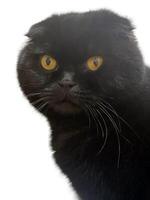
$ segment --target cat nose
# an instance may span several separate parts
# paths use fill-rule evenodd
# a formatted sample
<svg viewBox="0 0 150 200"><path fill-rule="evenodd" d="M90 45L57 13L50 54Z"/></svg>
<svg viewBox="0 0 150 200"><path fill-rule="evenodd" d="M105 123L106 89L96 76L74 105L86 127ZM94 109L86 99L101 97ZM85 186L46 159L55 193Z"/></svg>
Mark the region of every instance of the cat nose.
<svg viewBox="0 0 150 200"><path fill-rule="evenodd" d="M74 81L68 80L63 80L59 82L58 81L58 85L63 88L70 89L75 86L77 85Z"/></svg>

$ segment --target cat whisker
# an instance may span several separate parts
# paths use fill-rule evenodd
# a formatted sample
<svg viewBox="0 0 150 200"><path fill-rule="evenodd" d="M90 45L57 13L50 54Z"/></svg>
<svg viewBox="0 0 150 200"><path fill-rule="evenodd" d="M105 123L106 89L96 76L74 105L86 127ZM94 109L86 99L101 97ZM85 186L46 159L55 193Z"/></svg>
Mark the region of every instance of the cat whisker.
<svg viewBox="0 0 150 200"><path fill-rule="evenodd" d="M91 101L85 101L88 102L88 106L86 103L86 105L88 108L89 112L91 115L96 125L97 129L97 134L99 131L98 125L99 125L100 128L102 133L102 137L104 138L104 142L102 146L101 147L100 151L97 153L99 154L101 153L105 146L107 141L108 135L108 130L107 125L105 121L105 120L102 115L98 110L94 108ZM98 114L99 114L103 122L105 127L105 132L102 125L98 118ZM97 115L96 113L97 111ZM98 121L98 124L97 123Z"/></svg>
<svg viewBox="0 0 150 200"><path fill-rule="evenodd" d="M120 131L121 133L120 122L119 124L119 128L118 126L114 119L110 113L110 112L107 111L106 108L105 109L103 105L98 103L97 101L96 103L100 109L101 108L102 108L104 113L107 115L108 115L109 118L113 119L113 122L115 126L119 133ZM105 113L106 111L107 113L108 114ZM117 117L117 116L116 115L116 117Z"/></svg>
<svg viewBox="0 0 150 200"><path fill-rule="evenodd" d="M26 96L29 97L36 96L41 94L41 92L36 92L38 93L30 93Z"/></svg>
<svg viewBox="0 0 150 200"><path fill-rule="evenodd" d="M113 110L102 103L100 103L101 105L105 107L105 108L109 110L117 117L119 125L119 130L120 128L119 134L122 138L130 144L132 144L132 142L127 138L123 135L121 134L122 130L121 129L121 125L120 121L119 116L115 110L113 108Z"/></svg>
<svg viewBox="0 0 150 200"><path fill-rule="evenodd" d="M121 125L119 116L113 107L108 103L103 100L103 104L101 100L101 102L96 102L97 106L101 108L99 109L102 110L102 111L108 118L112 124L115 130L117 138L118 148L118 157L117 166L118 168L120 164L120 160L121 148L120 140L119 136L120 136L127 142L131 144L130 140L129 140L124 136L121 134L122 129L121 131ZM105 128L105 139L103 144L99 152L97 153L100 154L106 145L106 144L108 137L108 133L107 126L106 122L104 122L105 120L102 115L101 112L100 112L96 109L95 111L99 113L100 116L103 121ZM112 112L117 119L117 124L111 115L106 109L107 109ZM83 96L82 95L82 99L84 99L84 101L89 103L89 97L87 100L87 97ZM98 132L98 127L97 130ZM106 104L108 105L105 105Z"/></svg>
<svg viewBox="0 0 150 200"><path fill-rule="evenodd" d="M103 118L105 126L105 133L101 123L100 122L97 115L95 115L95 111L97 111L97 110L90 108L93 110L90 112L94 113L92 114L95 122L96 122L97 130L97 134L99 131L97 124L98 121L98 123L102 133L102 137L106 136L105 137L104 141L98 153L99 155L101 153L105 146L107 141L108 135L108 131L106 123L104 119L105 118Z"/></svg>
<svg viewBox="0 0 150 200"><path fill-rule="evenodd" d="M104 130L101 123L100 124L100 120L98 118L97 113L96 115L97 109L94 108L93 110L96 116L98 122L102 131L102 137L106 136L104 134ZM95 113L95 111L96 111L96 112Z"/></svg>
<svg viewBox="0 0 150 200"><path fill-rule="evenodd" d="M106 123L104 119L97 109L95 111L95 107L94 109L91 103L93 102L90 101L86 101L85 107L87 108L88 112L88 113L86 112L89 118L91 117L89 117L91 114L93 121L94 119L94 121L96 125L97 131L97 135L99 131L99 126L100 128L102 133L102 137L106 136L105 137L104 142L101 147L100 151L97 153L100 154L104 148L106 144L108 135L108 131ZM98 118L98 114L97 116L96 113L97 111L100 115L103 121L105 128L105 133L104 130L101 123L100 122ZM88 102L88 104L86 103Z"/></svg>
<svg viewBox="0 0 150 200"><path fill-rule="evenodd" d="M31 97L41 95L51 95L53 94L49 91L46 92L45 90L44 92L40 92L32 93L27 94L27 97Z"/></svg>
<svg viewBox="0 0 150 200"><path fill-rule="evenodd" d="M91 127L91 118L89 112L89 111L84 105L83 103L82 106L82 107L86 114L87 114L89 122L89 130Z"/></svg>
<svg viewBox="0 0 150 200"><path fill-rule="evenodd" d="M91 113L92 118L94 121L96 125L97 133L98 135L99 130L98 126L97 121L95 118L93 111L90 107L90 106L86 104L85 106L86 106L89 111L90 115Z"/></svg>
<svg viewBox="0 0 150 200"><path fill-rule="evenodd" d="M32 105L35 105L40 102L49 98L49 96L45 96L47 97L42 97L38 99L37 100L32 102Z"/></svg>
<svg viewBox="0 0 150 200"><path fill-rule="evenodd" d="M97 104L103 107L104 107L113 113L117 118L118 123L120 131L121 133L121 125L120 121L119 116L113 107L111 105L111 108L105 105L104 103L100 102L101 103L97 102Z"/></svg>
<svg viewBox="0 0 150 200"><path fill-rule="evenodd" d="M104 141L100 149L97 154L97 156L102 152L106 145L108 137L108 133L106 131L106 137L105 135Z"/></svg>
<svg viewBox="0 0 150 200"><path fill-rule="evenodd" d="M123 135L121 134L119 134L127 143L132 144L132 142Z"/></svg>
<svg viewBox="0 0 150 200"><path fill-rule="evenodd" d="M97 153L100 154L101 153L105 146L108 138L108 130L106 122L103 116L102 117L102 113L97 109L96 108L96 113L97 111L100 116L104 124L105 128L105 135L102 136L104 137L105 136L104 142L99 152Z"/></svg>
<svg viewBox="0 0 150 200"><path fill-rule="evenodd" d="M113 118L112 117L107 111L104 107L100 106L99 105L100 110L106 115L112 124L115 130L117 138L118 148L118 157L117 166L119 169L120 162L121 148L120 140L119 135L120 130L119 130L117 125Z"/></svg>
<svg viewBox="0 0 150 200"><path fill-rule="evenodd" d="M44 103L37 109L40 111L42 111L42 108L43 110L45 106L48 105L49 101L48 101Z"/></svg>
<svg viewBox="0 0 150 200"><path fill-rule="evenodd" d="M105 127L105 131L107 132L108 130L107 129L107 125L105 120L104 117L103 118L101 111L100 113L98 109L95 109L95 111L100 115L100 119L101 118L103 122ZM104 137L104 134L101 136Z"/></svg>
<svg viewBox="0 0 150 200"><path fill-rule="evenodd" d="M101 153L106 145L108 137L108 130L106 122L101 113L97 110L96 110L99 114L101 118L103 121L105 128L105 136L103 144L101 148L97 154L98 155ZM103 136L104 138L104 135Z"/></svg>
<svg viewBox="0 0 150 200"><path fill-rule="evenodd" d="M131 127L131 125L124 119L120 116L110 104L103 100L102 99L103 102L110 106L111 107L109 107L102 103L103 106L107 109L111 111L118 119L118 121L120 125L119 124L121 130L121 126L120 121L120 120L133 132L131 133L135 133L134 134L140 141L141 142L143 143L140 137L134 129L135 128ZM128 139L126 138L126 142L128 140L130 144L131 143L133 143ZM126 137L124 136L120 134L122 136L123 136L124 139ZM120 133L121 131L120 129ZM101 102L100 103L101 105Z"/></svg>

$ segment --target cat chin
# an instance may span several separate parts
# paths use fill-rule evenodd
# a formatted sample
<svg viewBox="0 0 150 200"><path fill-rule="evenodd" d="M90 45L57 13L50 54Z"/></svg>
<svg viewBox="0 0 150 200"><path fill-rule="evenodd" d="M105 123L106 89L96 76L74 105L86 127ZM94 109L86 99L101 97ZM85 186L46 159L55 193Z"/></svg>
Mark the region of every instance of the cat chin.
<svg viewBox="0 0 150 200"><path fill-rule="evenodd" d="M53 108L52 106L53 111L61 114L73 114L80 113L81 112L81 108L77 105L69 102L61 102L58 104L53 105Z"/></svg>

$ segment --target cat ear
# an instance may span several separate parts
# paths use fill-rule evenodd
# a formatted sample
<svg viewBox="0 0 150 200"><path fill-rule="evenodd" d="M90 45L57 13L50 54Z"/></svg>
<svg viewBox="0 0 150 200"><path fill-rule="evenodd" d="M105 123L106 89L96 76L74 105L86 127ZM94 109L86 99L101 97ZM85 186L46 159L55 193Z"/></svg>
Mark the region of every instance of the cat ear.
<svg viewBox="0 0 150 200"><path fill-rule="evenodd" d="M40 38L40 36L42 36L44 32L44 27L40 24L42 23L39 23L32 25L28 32L29 33L27 33L24 35L32 39Z"/></svg>
<svg viewBox="0 0 150 200"><path fill-rule="evenodd" d="M135 27L132 23L130 19L122 17L120 19L120 23L123 29L130 32L131 30L132 32L135 28Z"/></svg>
<svg viewBox="0 0 150 200"><path fill-rule="evenodd" d="M127 18L125 18L121 17L120 20L120 24L119 24L117 28L116 26L116 33L115 31L116 36L122 38L126 39L131 40L135 39L134 31L132 31L136 28L135 27L132 23L131 20L130 20Z"/></svg>
<svg viewBox="0 0 150 200"><path fill-rule="evenodd" d="M110 28L118 30L132 31L135 28L132 23L131 20L126 17L123 17L116 13L110 10L104 9L102 9L100 13L100 17L104 18L103 19L104 27L106 23L108 25L109 25Z"/></svg>

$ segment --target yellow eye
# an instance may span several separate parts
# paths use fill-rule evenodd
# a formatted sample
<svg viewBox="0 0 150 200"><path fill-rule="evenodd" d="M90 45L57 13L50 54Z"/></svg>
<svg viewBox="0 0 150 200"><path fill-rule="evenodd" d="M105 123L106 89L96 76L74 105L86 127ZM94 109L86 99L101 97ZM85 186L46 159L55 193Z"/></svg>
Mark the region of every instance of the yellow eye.
<svg viewBox="0 0 150 200"><path fill-rule="evenodd" d="M87 66L89 70L94 71L95 71L102 66L103 62L103 58L100 56L92 56L94 57L90 57L87 61Z"/></svg>
<svg viewBox="0 0 150 200"><path fill-rule="evenodd" d="M44 69L49 70L55 70L57 67L57 61L55 59L48 55L45 55L41 57L41 65Z"/></svg>

